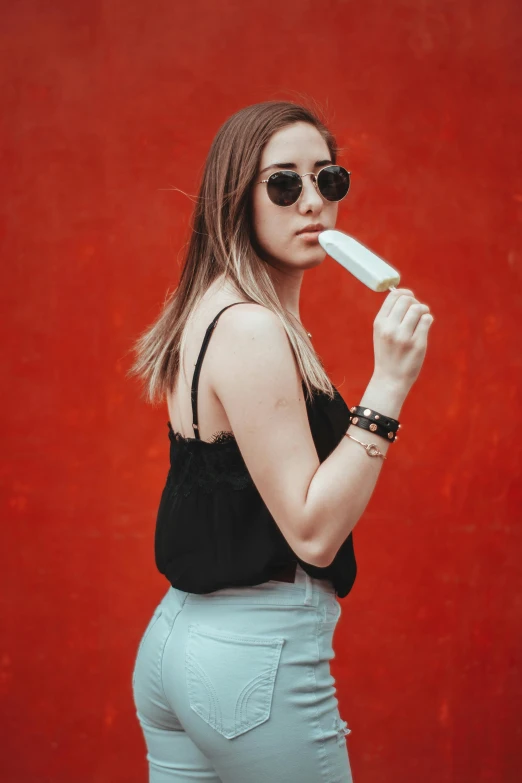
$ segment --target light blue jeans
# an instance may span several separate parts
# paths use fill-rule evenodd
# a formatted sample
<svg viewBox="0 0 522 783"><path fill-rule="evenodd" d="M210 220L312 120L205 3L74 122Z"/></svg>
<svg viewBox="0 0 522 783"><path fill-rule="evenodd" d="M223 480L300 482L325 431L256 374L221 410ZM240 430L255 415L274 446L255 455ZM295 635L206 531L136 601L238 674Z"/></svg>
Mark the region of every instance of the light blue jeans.
<svg viewBox="0 0 522 783"><path fill-rule="evenodd" d="M133 675L134 701L146 744L150 783L187 783L201 780L210 783L353 783L345 737L351 731L340 717L334 679L329 668L333 656L332 637L342 609L330 582L311 578L298 564L295 583L272 581L250 587L226 588L202 596L170 587L152 616L139 645Z"/></svg>

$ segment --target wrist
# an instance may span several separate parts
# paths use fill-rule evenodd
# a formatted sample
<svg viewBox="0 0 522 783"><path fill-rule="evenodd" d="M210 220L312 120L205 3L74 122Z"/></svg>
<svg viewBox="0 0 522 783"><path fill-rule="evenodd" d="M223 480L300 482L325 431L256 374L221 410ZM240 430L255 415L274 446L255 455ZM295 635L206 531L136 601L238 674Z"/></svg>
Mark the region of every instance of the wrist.
<svg viewBox="0 0 522 783"><path fill-rule="evenodd" d="M374 374L371 379L359 403L360 406L367 407L391 418L399 419L399 415L409 390L403 384L392 379L382 377Z"/></svg>

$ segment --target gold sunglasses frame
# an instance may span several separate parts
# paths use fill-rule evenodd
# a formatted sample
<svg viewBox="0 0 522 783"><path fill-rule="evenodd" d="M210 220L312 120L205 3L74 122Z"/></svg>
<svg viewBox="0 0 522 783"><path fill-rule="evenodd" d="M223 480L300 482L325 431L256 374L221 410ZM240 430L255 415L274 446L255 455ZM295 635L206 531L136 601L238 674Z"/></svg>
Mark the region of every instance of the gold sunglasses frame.
<svg viewBox="0 0 522 783"><path fill-rule="evenodd" d="M298 176L301 180L301 189L298 198L292 204L286 205L282 205L276 204L270 199L271 202L282 208L287 208L296 204L299 200L303 192L302 179L307 176L311 176L313 179L311 180L322 199L328 203L338 203L344 199L349 193L351 185L351 181L350 180L347 192L341 199L333 201L326 198L319 189L317 183L317 178L323 170L330 168L333 166L344 169L351 179L351 172L342 167L337 164L329 164L319 170L316 175L314 172L309 172L302 175L292 170L278 170L272 173L268 179L262 180L254 184L261 184L268 183L270 178L276 174L287 173Z"/></svg>

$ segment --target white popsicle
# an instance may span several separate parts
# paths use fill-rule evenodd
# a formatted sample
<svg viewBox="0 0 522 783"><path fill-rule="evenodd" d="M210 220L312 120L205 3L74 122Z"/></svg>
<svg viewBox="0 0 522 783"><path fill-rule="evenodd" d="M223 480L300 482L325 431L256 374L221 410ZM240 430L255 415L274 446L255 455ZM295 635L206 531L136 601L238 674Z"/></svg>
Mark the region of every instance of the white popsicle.
<svg viewBox="0 0 522 783"><path fill-rule="evenodd" d="M395 288L400 283L400 274L386 262L359 242L343 232L333 229L328 229L318 234L318 241L325 251L335 260L372 290L380 292Z"/></svg>

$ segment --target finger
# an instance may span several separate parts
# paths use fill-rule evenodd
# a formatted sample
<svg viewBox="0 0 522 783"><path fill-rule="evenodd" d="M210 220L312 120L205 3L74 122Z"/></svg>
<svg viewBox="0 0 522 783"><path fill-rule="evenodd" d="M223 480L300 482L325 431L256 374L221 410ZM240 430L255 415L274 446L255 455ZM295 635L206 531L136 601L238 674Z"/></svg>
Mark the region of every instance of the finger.
<svg viewBox="0 0 522 783"><path fill-rule="evenodd" d="M411 304L405 314L400 324L400 331L403 336L408 337L412 337L421 317L425 314L429 314L429 307L425 304L414 302L416 303Z"/></svg>
<svg viewBox="0 0 522 783"><path fill-rule="evenodd" d="M391 291L390 293L385 299L383 303L379 312L383 317L387 317L391 311L395 303L399 298L400 296L405 294L413 296L413 292L408 289L401 288Z"/></svg>
<svg viewBox="0 0 522 783"><path fill-rule="evenodd" d="M392 321L395 325L400 325L403 319L411 306L417 303L417 301L412 295L402 295L396 300L388 317L388 321Z"/></svg>
<svg viewBox="0 0 522 783"><path fill-rule="evenodd" d="M419 320L412 337L416 338L421 338L425 339L428 332L431 326L434 321L434 316L430 313L424 313Z"/></svg>

